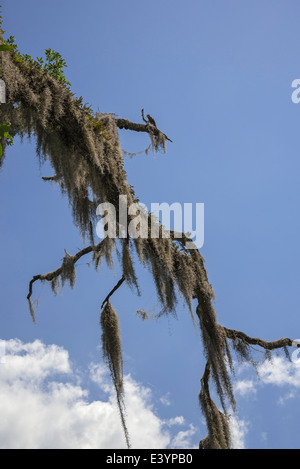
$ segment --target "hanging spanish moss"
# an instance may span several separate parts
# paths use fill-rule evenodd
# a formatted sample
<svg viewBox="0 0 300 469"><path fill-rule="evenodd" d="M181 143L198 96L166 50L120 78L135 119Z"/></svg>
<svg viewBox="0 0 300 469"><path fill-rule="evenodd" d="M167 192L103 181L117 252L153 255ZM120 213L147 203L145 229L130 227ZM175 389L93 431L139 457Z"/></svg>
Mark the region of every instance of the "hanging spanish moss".
<svg viewBox="0 0 300 469"><path fill-rule="evenodd" d="M100 321L102 329L102 343L103 357L106 363L108 364L113 383L116 391L118 406L122 424L128 448L130 448L129 434L127 428L125 416L124 399L123 372L122 350L118 317L110 302L107 302L102 309Z"/></svg>
<svg viewBox="0 0 300 469"><path fill-rule="evenodd" d="M204 309L203 307L203 303L197 305L197 314L199 318L203 341L206 357L210 364L213 378L215 382L221 403L224 410L226 410L226 399L228 399L231 406L235 410L235 401L228 367L230 359L227 358L227 354L229 349L225 344L226 338L221 329L217 323L215 311L209 303L204 301Z"/></svg>
<svg viewBox="0 0 300 469"><path fill-rule="evenodd" d="M66 281L68 281L71 288L73 288L75 284L76 278L76 272L74 264L74 258L70 254L66 252L66 254L63 260L61 276L62 284L63 287ZM53 281L52 283L52 289L57 287Z"/></svg>
<svg viewBox="0 0 300 469"><path fill-rule="evenodd" d="M229 416L221 412L211 398L209 390L210 367L209 363L207 363L204 374L201 380L201 390L199 394L199 401L203 412L205 416L209 433L207 437L200 441L199 449L229 449L231 446L231 439L229 421Z"/></svg>
<svg viewBox="0 0 300 469"><path fill-rule="evenodd" d="M58 184L63 195L68 198L74 221L84 239L89 239L92 244L72 255L66 252L61 266L54 271L34 276L29 284L28 300L32 317L36 321L31 300L34 282L38 281L50 281L53 292L67 283L73 288L76 280L76 263L81 257L90 254L96 270L104 259L111 268L113 261L113 253L117 244L121 245L120 263L123 276L102 304L101 319L103 356L109 368L116 392L119 410L127 446L131 446L125 417L122 355L118 316L108 300L125 282L139 292L138 281L132 255L137 255L139 262L151 271L161 308L161 315L170 314L177 315L178 298L182 298L187 306L195 324L194 301L197 302L196 312L200 326L207 365L199 397L201 407L206 419L209 436L201 442L200 448L230 448L230 433L226 410L227 402L234 410L235 404L230 375L233 365L229 344L231 340L234 350L244 359L250 361L249 344L256 344L267 350L290 346L290 339L269 343L220 326L213 306L214 292L208 280L203 258L198 250L188 248L186 242L190 240L182 233L168 232L157 223L158 237L151 237L150 228L153 221L152 215L147 214L148 226L148 237L139 236L132 240L122 236L129 226L117 226L118 241L107 236L96 245L93 236L96 224L96 208L101 203L108 202L114 205L119 220L119 196L126 196L127 207L138 200L131 185L127 182L123 156L119 139L118 128L148 133L153 151L166 151L166 142L171 140L158 128L154 119L142 111L143 124L132 123L126 119L115 118L113 114L94 113L77 98L73 94L64 81L58 80L45 69L41 69L36 62L26 60L15 52L0 52L0 69L7 86L7 104L0 104L0 122L10 122L12 136L29 137L33 135L36 139L36 151L40 162L49 161L54 175L43 177L45 181L52 181ZM223 411L219 410L210 397L208 382L210 377L215 385ZM0 161L1 166L7 153L5 138L2 143L3 155ZM148 319L147 313L140 309L137 314L144 320ZM4 41L0 33L0 45ZM128 225L134 218L128 217Z"/></svg>
<svg viewBox="0 0 300 469"><path fill-rule="evenodd" d="M130 241L132 241L128 238L126 238L121 240L122 244L122 266L123 274L125 277L127 282L131 287L135 287L138 294L140 294L137 277L135 271L131 254L130 253Z"/></svg>
<svg viewBox="0 0 300 469"><path fill-rule="evenodd" d="M56 178L63 182L63 193L68 196L72 209L74 221L83 235L89 234L90 222L95 222L96 207L101 202L116 202L120 193L127 196L129 203L132 203L132 191L126 180L121 151L115 122L111 115L103 115L92 116L73 95L70 90L43 71L38 70L19 59L17 61L13 54L2 53L1 62L1 67L4 79L7 84L7 104L1 105L1 120L10 122L14 133L23 136L35 134L37 143L37 153L40 159L49 159Z"/></svg>

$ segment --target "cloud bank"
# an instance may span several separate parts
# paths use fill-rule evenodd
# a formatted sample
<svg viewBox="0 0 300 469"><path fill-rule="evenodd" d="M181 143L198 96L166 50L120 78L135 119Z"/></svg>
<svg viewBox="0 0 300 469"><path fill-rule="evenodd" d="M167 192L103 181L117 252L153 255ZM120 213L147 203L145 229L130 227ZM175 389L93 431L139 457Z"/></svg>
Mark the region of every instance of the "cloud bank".
<svg viewBox="0 0 300 469"><path fill-rule="evenodd" d="M72 368L68 352L63 348L56 345L46 345L37 340L31 343L24 343L16 339L7 341L1 341L1 350L6 350L0 364L0 413L1 417L0 438L0 449L94 449L98 448L115 449L126 447L115 400L115 394L106 371L102 366L91 364L88 378L98 385L104 399L90 402L87 382L82 383L82 374ZM154 411L153 397L150 390L133 380L129 375L125 377L126 404L131 441L134 448L192 448L192 438L198 430L192 425L187 424L182 416L175 416L167 421L159 417Z"/></svg>
<svg viewBox="0 0 300 469"><path fill-rule="evenodd" d="M113 449L126 448L124 437L115 399L115 392L106 368L102 365L91 363L87 373L74 369L67 350L56 345L46 345L38 340L31 343L24 343L16 338L8 341L0 341L0 412L1 418L0 449L41 449L45 448L70 449L94 449L98 448ZM126 397L127 422L133 448L162 449L195 448L199 439L204 437L194 425L185 421L184 417L176 415L166 419L158 415L156 409L159 403L170 407L169 395L163 396L155 402L151 389L140 384L129 375L124 378ZM234 387L237 396L255 398L258 389L268 385L278 386L285 391L277 403L283 405L296 396L296 392L300 387L300 364L292 363L281 357L275 357L271 362L267 361L258 367L259 380L248 377L236 380ZM233 447L242 449L246 447L247 435L251 426L251 422L233 415L230 420ZM89 389L91 382L98 387L101 400L91 400Z"/></svg>

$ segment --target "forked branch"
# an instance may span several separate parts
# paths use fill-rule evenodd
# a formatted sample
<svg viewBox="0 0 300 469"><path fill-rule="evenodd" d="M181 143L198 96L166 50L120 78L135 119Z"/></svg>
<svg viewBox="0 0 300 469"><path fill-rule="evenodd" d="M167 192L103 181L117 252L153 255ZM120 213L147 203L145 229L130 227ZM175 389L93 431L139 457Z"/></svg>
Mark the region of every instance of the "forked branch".
<svg viewBox="0 0 300 469"><path fill-rule="evenodd" d="M34 275L29 284L29 292L26 299L30 300L33 292L33 284L38 280L42 281L46 280L48 281L52 281L60 276L63 272L65 259L68 258L69 263L75 264L79 259L88 254L92 252L97 251L96 252L100 250L103 244L103 240L95 246L89 246L79 251L75 255L71 256L67 252L65 257L61 266L57 269L51 272L44 274Z"/></svg>

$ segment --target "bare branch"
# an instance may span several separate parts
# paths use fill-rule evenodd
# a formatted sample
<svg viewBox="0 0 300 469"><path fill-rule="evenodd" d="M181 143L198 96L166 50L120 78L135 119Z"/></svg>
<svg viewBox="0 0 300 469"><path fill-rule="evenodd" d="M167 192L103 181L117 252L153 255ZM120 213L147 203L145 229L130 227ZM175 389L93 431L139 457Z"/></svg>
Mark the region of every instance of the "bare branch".
<svg viewBox="0 0 300 469"><path fill-rule="evenodd" d="M148 122L145 117L144 113L144 109L142 109L141 112L143 121L147 124Z"/></svg>
<svg viewBox="0 0 300 469"><path fill-rule="evenodd" d="M239 339L246 343L250 345L257 345L267 350L272 350L281 348L289 346L292 346L292 340L288 338L282 338L278 340L270 342L265 341L259 338L252 338L240 331L229 329L222 327L227 337L228 338L234 340Z"/></svg>
<svg viewBox="0 0 300 469"><path fill-rule="evenodd" d="M59 180L59 177L56 175L48 177L42 177L42 180L47 181L53 181L55 182Z"/></svg>
<svg viewBox="0 0 300 469"><path fill-rule="evenodd" d="M104 300L101 306L101 310L105 304L106 303L108 302L110 298L117 289L123 284L125 280L125 276L123 275L122 277L110 292Z"/></svg>

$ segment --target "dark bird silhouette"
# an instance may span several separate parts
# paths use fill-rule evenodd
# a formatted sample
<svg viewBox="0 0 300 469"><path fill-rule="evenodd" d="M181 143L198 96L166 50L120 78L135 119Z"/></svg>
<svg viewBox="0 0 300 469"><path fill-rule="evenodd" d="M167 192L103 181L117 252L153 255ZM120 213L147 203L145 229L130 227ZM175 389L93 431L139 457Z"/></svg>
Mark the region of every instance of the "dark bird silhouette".
<svg viewBox="0 0 300 469"><path fill-rule="evenodd" d="M155 126L156 128L157 126L155 120L154 121L153 117L151 117L148 113L147 116L149 123Z"/></svg>

